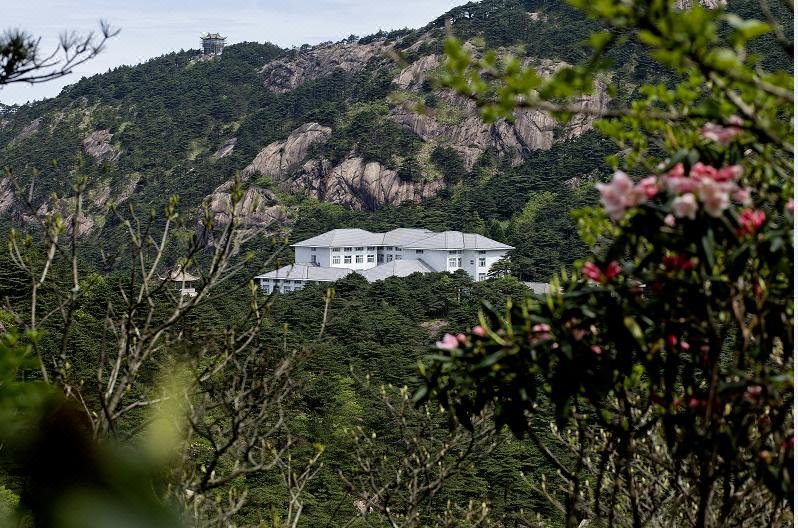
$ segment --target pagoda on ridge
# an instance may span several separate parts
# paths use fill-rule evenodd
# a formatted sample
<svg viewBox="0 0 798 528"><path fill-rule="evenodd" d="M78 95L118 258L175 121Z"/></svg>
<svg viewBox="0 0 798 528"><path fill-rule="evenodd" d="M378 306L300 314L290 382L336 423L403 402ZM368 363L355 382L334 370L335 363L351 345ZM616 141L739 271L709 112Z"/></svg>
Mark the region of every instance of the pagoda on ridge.
<svg viewBox="0 0 798 528"><path fill-rule="evenodd" d="M208 33L201 37L203 55L213 55L222 53L226 43L226 37L221 36L219 33Z"/></svg>

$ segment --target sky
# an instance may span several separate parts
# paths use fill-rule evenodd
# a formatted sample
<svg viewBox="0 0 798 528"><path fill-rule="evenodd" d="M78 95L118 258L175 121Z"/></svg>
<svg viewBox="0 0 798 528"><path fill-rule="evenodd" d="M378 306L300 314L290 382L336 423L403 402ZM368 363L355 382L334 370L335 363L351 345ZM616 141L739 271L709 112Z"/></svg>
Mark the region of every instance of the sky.
<svg viewBox="0 0 798 528"><path fill-rule="evenodd" d="M208 32L217 32L228 37L228 44L245 41L270 42L283 47L339 40L353 34L363 36L382 30L421 27L454 6L464 4L465 0L140 0L3 0L1 30L20 29L41 38L41 49L50 50L57 46L59 35L66 31L85 33L98 30L101 18L120 30L120 34L108 42L106 48L99 56L77 68L67 77L37 85L16 83L0 88L0 103L15 104L56 96L64 86L77 82L81 77L103 72L117 66L136 64L166 53L183 49L199 49L199 35Z"/></svg>

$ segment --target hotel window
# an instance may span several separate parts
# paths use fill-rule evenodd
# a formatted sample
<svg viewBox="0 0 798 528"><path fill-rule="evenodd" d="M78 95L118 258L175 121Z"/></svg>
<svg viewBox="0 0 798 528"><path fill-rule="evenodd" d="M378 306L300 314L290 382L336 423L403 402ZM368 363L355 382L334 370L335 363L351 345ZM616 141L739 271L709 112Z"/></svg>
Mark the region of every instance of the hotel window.
<svg viewBox="0 0 798 528"><path fill-rule="evenodd" d="M352 247L344 247L344 251L349 252L353 251L352 250Z"/></svg>
<svg viewBox="0 0 798 528"><path fill-rule="evenodd" d="M332 248L332 251L335 252L340 252L341 250L341 248L339 247L336 247Z"/></svg>
<svg viewBox="0 0 798 528"><path fill-rule="evenodd" d="M420 250L419 249L415 250L415 253L418 254L423 254L424 252L424 250Z"/></svg>
<svg viewBox="0 0 798 528"><path fill-rule="evenodd" d="M384 255L381 253L377 255L377 259L379 263L385 262L384 261Z"/></svg>
<svg viewBox="0 0 798 528"><path fill-rule="evenodd" d="M400 255L396 255L395 260L402 260L402 256Z"/></svg>
<svg viewBox="0 0 798 528"><path fill-rule="evenodd" d="M388 251L392 251L393 249L393 247L389 246L390 247L385 247L385 250Z"/></svg>
<svg viewBox="0 0 798 528"><path fill-rule="evenodd" d="M482 250L477 252L479 253L478 254L482 255L486 254L486 251Z"/></svg>
<svg viewBox="0 0 798 528"><path fill-rule="evenodd" d="M472 260L474 259L470 260L470 265L473 265L474 264L474 260Z"/></svg>
<svg viewBox="0 0 798 528"><path fill-rule="evenodd" d="M302 283L302 281L298 280L294 280L294 284L301 285Z"/></svg>
<svg viewBox="0 0 798 528"><path fill-rule="evenodd" d="M375 256L374 254L371 254L367 255L367 262L372 263L376 262L375 261Z"/></svg>
<svg viewBox="0 0 798 528"><path fill-rule="evenodd" d="M363 255L356 255L355 260L356 263L363 263Z"/></svg>
<svg viewBox="0 0 798 528"><path fill-rule="evenodd" d="M312 247L311 250L311 252L316 252L317 248L316 247Z"/></svg>
<svg viewBox="0 0 798 528"><path fill-rule="evenodd" d="M462 251L460 250L449 250L448 253L450 255L458 255L462 253Z"/></svg>
<svg viewBox="0 0 798 528"><path fill-rule="evenodd" d="M371 251L375 250L375 247L374 246L370 246L367 248L370 252Z"/></svg>
<svg viewBox="0 0 798 528"><path fill-rule="evenodd" d="M451 268L457 267L457 260L459 260L455 257L452 257L448 258L448 267Z"/></svg>
<svg viewBox="0 0 798 528"><path fill-rule="evenodd" d="M387 262L389 262L393 261L393 256L391 255L387 255Z"/></svg>
<svg viewBox="0 0 798 528"><path fill-rule="evenodd" d="M344 263L347 264L351 264L352 260L352 259L351 255L348 255L344 256Z"/></svg>
<svg viewBox="0 0 798 528"><path fill-rule="evenodd" d="M364 247L356 247L355 250L358 251L363 251L364 249Z"/></svg>
<svg viewBox="0 0 798 528"><path fill-rule="evenodd" d="M478 280L481 281L485 280L486 276L486 274L485 273L482 273L478 274Z"/></svg>
<svg viewBox="0 0 798 528"><path fill-rule="evenodd" d="M339 256L333 256L332 259L332 264L340 264L341 262L341 257Z"/></svg>
<svg viewBox="0 0 798 528"><path fill-rule="evenodd" d="M486 258L484 257L479 257L479 264L478 262L479 267L485 267L486 265Z"/></svg>

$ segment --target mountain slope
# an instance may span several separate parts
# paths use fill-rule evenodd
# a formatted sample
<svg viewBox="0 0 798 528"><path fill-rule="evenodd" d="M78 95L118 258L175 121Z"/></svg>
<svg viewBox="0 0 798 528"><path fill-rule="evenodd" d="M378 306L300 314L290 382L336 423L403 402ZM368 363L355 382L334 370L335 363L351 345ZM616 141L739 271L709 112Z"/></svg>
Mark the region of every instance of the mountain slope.
<svg viewBox="0 0 798 528"><path fill-rule="evenodd" d="M106 209L114 202L161 209L171 194L180 194L183 208L193 214L205 200L222 219L231 179L239 170L258 209L245 220L254 224L278 219L276 226L292 227L292 237L309 230L303 224L309 217L329 218L329 222L421 224L425 227L481 229L518 246L517 224L527 222L528 237L555 256L550 266L528 271L535 276L547 273L573 255L573 225L567 218L568 209L593 198L582 182L601 165L601 158L612 147L593 138L581 141L592 121L583 115L562 126L540 111L519 111L513 123L482 124L472 103L436 88L433 79L442 66L442 45L447 26L477 52L491 48L514 52L545 74L586 57L581 43L596 25L565 3L540 0L487 0L455 8L422 28L385 33L287 50L268 44L245 43L229 46L219 58L199 59L196 51L172 53L134 67L123 67L76 82L55 98L0 114L0 164L9 167L20 185L29 186L31 168L39 169L29 207L14 189L12 178L0 178L0 214L18 224L47 211L42 205L52 192L68 193L71 173L77 169L89 175L90 187L81 232L108 240L117 228ZM638 48L630 44L616 53L619 66L607 79L620 87L618 97L627 98L643 79L658 79L659 71ZM603 81L580 104L597 110L612 104ZM543 202L555 211L546 220L557 227L548 241L534 238L550 230L530 211ZM575 157L563 164L563 152Z"/></svg>

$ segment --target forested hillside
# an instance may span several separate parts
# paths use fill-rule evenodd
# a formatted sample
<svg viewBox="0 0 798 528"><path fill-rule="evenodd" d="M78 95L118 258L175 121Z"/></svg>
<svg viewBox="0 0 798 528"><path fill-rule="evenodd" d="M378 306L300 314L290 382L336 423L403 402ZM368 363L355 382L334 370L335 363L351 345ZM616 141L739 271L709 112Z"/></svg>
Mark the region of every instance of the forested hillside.
<svg viewBox="0 0 798 528"><path fill-rule="evenodd" d="M260 208L249 220L254 223L274 222L273 228L295 239L330 228L351 225L377 228L405 226L474 230L519 247L516 263L520 276L541 280L585 250L575 237L568 211L595 199L586 182L600 173L603 158L611 149L589 131L590 117L582 116L561 124L542 112L520 112L514 123L482 124L473 104L436 87L435 77L442 67L442 44L447 24L476 50L497 48L519 53L543 72L555 71L561 63L582 60L588 52L580 45L593 27L581 13L561 2L492 0L456 8L423 28L286 50L269 44L245 43L228 46L221 56L202 61L195 50L171 53L137 66L117 68L70 85L57 98L17 108L0 123L0 164L12 170L15 177L0 180L2 216L27 224L52 192L66 194L76 171L88 175L89 195L80 223L82 235L105 241L118 239L118 226L107 208L112 204L162 209L170 195L179 193L183 210L197 211L203 199L224 210L224 185L240 170ZM652 75L653 65L631 47L616 75L628 92L639 79ZM584 99L585 108L600 109L612 104L604 84L598 83L593 96ZM24 204L27 193L15 193L14 184L29 186L33 168L37 170L31 204Z"/></svg>

